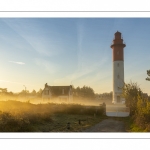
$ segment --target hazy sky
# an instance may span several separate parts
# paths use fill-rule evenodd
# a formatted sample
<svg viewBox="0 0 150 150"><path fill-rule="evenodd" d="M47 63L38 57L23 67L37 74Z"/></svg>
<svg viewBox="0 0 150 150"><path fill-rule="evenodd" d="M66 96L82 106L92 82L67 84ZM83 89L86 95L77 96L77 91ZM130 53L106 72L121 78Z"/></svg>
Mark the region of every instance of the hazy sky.
<svg viewBox="0 0 150 150"><path fill-rule="evenodd" d="M146 70L150 69L150 18L134 18L136 19L128 18L9 18L1 18L0 23L0 87L9 89L7 91L19 92L24 89L24 84L29 91L43 89L45 83L52 85L72 85L81 87L85 85L93 88L96 93L108 92L112 91L112 50L110 47L116 31L120 31L126 44L124 51L124 62L125 82L129 82L131 80L138 83L142 90L150 95L150 82L144 80L147 76Z"/></svg>

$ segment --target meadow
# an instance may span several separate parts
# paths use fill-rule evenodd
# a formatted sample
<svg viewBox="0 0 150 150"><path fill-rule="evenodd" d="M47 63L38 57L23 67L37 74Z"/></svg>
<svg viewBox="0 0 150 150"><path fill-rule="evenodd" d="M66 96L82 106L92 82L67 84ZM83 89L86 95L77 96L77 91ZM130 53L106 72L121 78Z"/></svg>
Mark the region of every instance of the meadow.
<svg viewBox="0 0 150 150"><path fill-rule="evenodd" d="M89 127L97 123L98 123L105 118L106 118L105 113L104 115L105 110L103 106L89 106L78 104L60 103L62 104L54 103L47 103L33 104L28 101L27 102L23 102L12 100L9 100L5 101L0 101L0 132L80 132Z"/></svg>

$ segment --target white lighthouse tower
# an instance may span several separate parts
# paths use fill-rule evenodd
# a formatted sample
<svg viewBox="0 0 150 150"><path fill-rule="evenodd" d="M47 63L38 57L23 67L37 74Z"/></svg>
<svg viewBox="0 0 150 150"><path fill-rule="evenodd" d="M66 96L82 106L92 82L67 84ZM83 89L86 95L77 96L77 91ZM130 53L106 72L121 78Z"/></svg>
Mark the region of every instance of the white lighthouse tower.
<svg viewBox="0 0 150 150"><path fill-rule="evenodd" d="M124 100L125 99L121 98L122 93L122 89L124 85L124 52L123 50L126 45L123 42L123 40L121 36L121 33L117 31L115 34L115 35L112 45L111 45L113 57L112 56L113 60L113 98L112 103L117 104L121 104Z"/></svg>

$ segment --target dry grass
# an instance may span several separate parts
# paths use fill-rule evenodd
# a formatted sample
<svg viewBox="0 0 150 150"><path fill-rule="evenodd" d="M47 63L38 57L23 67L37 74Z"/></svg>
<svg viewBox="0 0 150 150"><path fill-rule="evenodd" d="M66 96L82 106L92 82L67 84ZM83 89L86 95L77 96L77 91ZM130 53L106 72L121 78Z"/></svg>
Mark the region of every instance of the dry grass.
<svg viewBox="0 0 150 150"><path fill-rule="evenodd" d="M0 101L0 132L69 132L76 132L81 131L81 130L91 126L103 119L104 115L104 110L102 106L96 107L95 106L89 107L77 104L57 104L53 103L41 104L32 104L28 102L10 101ZM67 128L67 123L70 123L70 129ZM85 121L80 121L80 125L78 120L83 120Z"/></svg>

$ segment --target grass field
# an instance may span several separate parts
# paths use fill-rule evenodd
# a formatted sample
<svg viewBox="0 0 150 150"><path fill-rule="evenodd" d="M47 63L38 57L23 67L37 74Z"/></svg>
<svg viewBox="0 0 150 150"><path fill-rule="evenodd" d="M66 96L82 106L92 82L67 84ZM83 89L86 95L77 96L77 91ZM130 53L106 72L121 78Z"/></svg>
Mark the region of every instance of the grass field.
<svg viewBox="0 0 150 150"><path fill-rule="evenodd" d="M98 123L105 118L107 118L104 114L104 108L101 106L86 106L78 104L57 104L53 103L41 104L32 104L28 102L10 101L0 101L0 132L79 132L97 123Z"/></svg>
<svg viewBox="0 0 150 150"><path fill-rule="evenodd" d="M121 121L125 123L126 131L129 132L146 132L141 129L134 124L133 120L130 116L121 118L122 117L108 117L104 115L104 110L102 106L86 106L79 104L66 104L62 103L62 104L51 103L37 104L33 104L27 101L28 102L22 102L13 100L9 100L7 101L0 101L0 132L80 132L100 122L105 119L110 118L116 120ZM69 129L68 126L68 122L69 124Z"/></svg>
<svg viewBox="0 0 150 150"><path fill-rule="evenodd" d="M62 114L64 115L59 114L55 114L51 116L53 121L48 123L47 121L47 123L35 125L35 131L40 132L40 131L45 132L80 132L96 124L97 123L98 123L104 119L105 119L105 116L101 117L103 116L99 116L83 115L74 115ZM68 122L70 125L69 129L68 127Z"/></svg>

